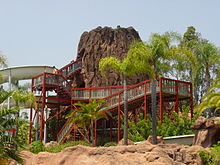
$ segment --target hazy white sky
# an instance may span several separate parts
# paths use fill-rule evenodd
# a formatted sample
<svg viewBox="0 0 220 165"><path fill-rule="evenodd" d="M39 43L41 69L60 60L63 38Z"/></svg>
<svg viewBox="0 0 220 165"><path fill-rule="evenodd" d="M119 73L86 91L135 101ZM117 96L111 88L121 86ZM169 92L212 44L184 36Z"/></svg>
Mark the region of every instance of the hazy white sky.
<svg viewBox="0 0 220 165"><path fill-rule="evenodd" d="M133 26L140 34L142 40L146 41L151 33L156 32L162 33L170 30L182 33L186 30L187 26L195 26L200 33L201 31L203 37L209 40L220 47L220 8L220 0L0 0L0 52L7 56L10 66L31 65L51 65L60 68L76 57L77 46L81 35L84 31L88 31L99 26L108 26L115 27L118 25L125 27Z"/></svg>

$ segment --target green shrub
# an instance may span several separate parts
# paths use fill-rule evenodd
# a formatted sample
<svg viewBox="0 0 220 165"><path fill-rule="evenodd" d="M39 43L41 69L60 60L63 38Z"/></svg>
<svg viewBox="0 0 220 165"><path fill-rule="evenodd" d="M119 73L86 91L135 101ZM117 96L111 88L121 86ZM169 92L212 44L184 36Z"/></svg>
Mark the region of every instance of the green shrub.
<svg viewBox="0 0 220 165"><path fill-rule="evenodd" d="M46 149L45 148L42 142L38 141L34 141L32 144L30 150L29 148L30 152L37 154L36 153L42 152Z"/></svg>
<svg viewBox="0 0 220 165"><path fill-rule="evenodd" d="M205 165L216 165L219 160L220 160L220 140L217 145L214 145L214 146L210 148L210 152L204 151L202 150L198 151L199 154L204 164Z"/></svg>
<svg viewBox="0 0 220 165"><path fill-rule="evenodd" d="M72 142L63 143L53 146L45 147L45 150L46 152L55 153L59 152L68 147L79 145L89 146L91 145L84 141L70 141Z"/></svg>
<svg viewBox="0 0 220 165"><path fill-rule="evenodd" d="M213 162L212 157L209 152L201 150L199 151L198 152L201 158L203 163L205 164L203 165L214 165Z"/></svg>
<svg viewBox="0 0 220 165"><path fill-rule="evenodd" d="M109 142L105 143L104 147L117 146L117 143L115 142Z"/></svg>
<svg viewBox="0 0 220 165"><path fill-rule="evenodd" d="M189 108L190 107L183 107L183 111L182 111L181 115L179 115L175 112L172 113L172 119L167 115L164 116L163 122L161 125L161 123L158 119L157 128L157 135L160 136L166 137L173 136L191 134L195 133L193 132L195 131L190 128L194 121L196 120L197 116L191 120L188 118ZM146 140L149 135L152 135L152 121L150 117L150 115L147 120L142 119L135 123L136 122L129 122L129 139L130 139L135 142L137 141L141 141Z"/></svg>
<svg viewBox="0 0 220 165"><path fill-rule="evenodd" d="M55 153L59 152L68 147L74 146L78 145L91 146L91 145L84 141L73 141L65 143L62 143L57 145L46 147L44 147L43 143L39 141L34 141L32 144L30 149L28 150L31 152L36 154L40 152L46 152Z"/></svg>

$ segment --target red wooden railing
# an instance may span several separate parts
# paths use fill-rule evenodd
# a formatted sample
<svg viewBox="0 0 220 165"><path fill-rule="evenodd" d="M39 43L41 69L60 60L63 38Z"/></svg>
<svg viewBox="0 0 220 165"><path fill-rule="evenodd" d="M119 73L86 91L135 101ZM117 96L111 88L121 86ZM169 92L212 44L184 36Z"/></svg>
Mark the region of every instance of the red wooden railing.
<svg viewBox="0 0 220 165"><path fill-rule="evenodd" d="M120 91L123 90L123 86L111 86L107 87L102 87L86 88L72 88L72 100L82 100L95 99L99 99L107 97Z"/></svg>
<svg viewBox="0 0 220 165"><path fill-rule="evenodd" d="M113 86L111 87L102 87L88 88L84 88L72 89L72 99L74 100L78 100L99 99L104 99L106 102L108 106L102 109L102 111L108 111L115 108L119 105L123 105L124 103L123 94L124 90L123 90L122 86ZM191 83L182 81L174 80L162 77L157 79L156 92L159 93L161 88L164 94L176 95L181 96L187 97L191 97L190 87ZM150 88L152 80L147 80L135 85L128 86L127 92L128 96L128 102L131 102L137 100L145 95L150 95L151 91L151 88ZM67 122L71 119L69 119L63 127L58 134L57 138L58 142L61 142L63 138L67 135L72 127L72 125Z"/></svg>
<svg viewBox="0 0 220 165"><path fill-rule="evenodd" d="M59 74L67 78L68 77L72 74L78 70L80 70L82 67L82 61L83 60L79 59L75 61L73 61L65 66L58 70L57 74Z"/></svg>

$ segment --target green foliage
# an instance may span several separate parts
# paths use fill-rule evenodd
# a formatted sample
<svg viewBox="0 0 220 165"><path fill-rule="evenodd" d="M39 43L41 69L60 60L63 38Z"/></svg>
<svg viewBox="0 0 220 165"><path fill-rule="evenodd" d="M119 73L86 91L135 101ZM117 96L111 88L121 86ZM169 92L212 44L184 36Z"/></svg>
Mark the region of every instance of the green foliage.
<svg viewBox="0 0 220 165"><path fill-rule="evenodd" d="M213 147L210 148L210 152L202 150L198 151L199 154L204 164L205 165L216 165L217 163L220 159L220 142L218 142L218 144L213 146Z"/></svg>
<svg viewBox="0 0 220 165"><path fill-rule="evenodd" d="M84 141L70 141L72 142L62 143L58 145L53 146L45 147L45 151L48 152L52 153L56 153L61 151L65 148L78 145L91 146L90 144Z"/></svg>
<svg viewBox="0 0 220 165"><path fill-rule="evenodd" d="M172 114L172 119L169 118L171 117L167 115L165 116L162 125L159 120L157 124L157 135L160 136L166 137L173 136L191 134L195 133L194 132L190 127L194 122L196 118L196 117L192 120L188 118L189 107L184 107L182 112L181 115L179 115L174 112ZM148 136L152 134L152 122L150 117L149 116L147 120L140 120L136 123L134 122L130 122L129 125L129 139L131 139L133 141L141 141L146 140Z"/></svg>
<svg viewBox="0 0 220 165"><path fill-rule="evenodd" d="M29 149L30 151L31 152L36 154L37 153L45 151L45 148L42 142L40 141L34 141L32 144L31 148Z"/></svg>
<svg viewBox="0 0 220 165"><path fill-rule="evenodd" d="M23 108L27 108L34 107L36 102L36 99L33 93L29 91L25 90L17 90L12 93L12 97L15 102L16 106L19 106L21 109L21 107Z"/></svg>
<svg viewBox="0 0 220 165"><path fill-rule="evenodd" d="M19 129L17 137L21 143L25 145L28 144L29 140L29 125L30 127L29 122L25 121L19 126ZM34 132L35 130L33 126L32 130L32 134L34 137Z"/></svg>
<svg viewBox="0 0 220 165"><path fill-rule="evenodd" d="M0 67L6 67L7 65L7 61L6 57L2 54L0 54Z"/></svg>
<svg viewBox="0 0 220 165"><path fill-rule="evenodd" d="M104 147L117 146L117 143L115 142L109 142L105 143Z"/></svg>
<svg viewBox="0 0 220 165"><path fill-rule="evenodd" d="M46 147L44 147L43 143L39 141L35 141L34 143L33 141L31 148L30 147L29 151L36 154L40 152L46 152L55 153L60 152L64 149L68 147L79 145L89 146L91 145L84 141L73 141L65 143L62 143L57 145Z"/></svg>
<svg viewBox="0 0 220 165"><path fill-rule="evenodd" d="M3 105L10 96L11 96L12 92L7 92L3 90L0 90L0 104L2 104L3 106L0 107L0 159L6 159L10 158L15 160L21 162L22 160L18 154L16 148L21 147L22 147L22 143L19 138L15 137L14 137L1 130L8 129L9 129L16 125L20 125L24 123L25 122L21 120L14 117L14 114L18 112L20 110L17 107L9 109L4 108L4 105Z"/></svg>
<svg viewBox="0 0 220 165"><path fill-rule="evenodd" d="M219 111L220 109L220 90L219 92L220 84L220 78L216 78L218 79L214 80L213 84L209 89L209 93L208 93L203 97L202 102L201 104L196 107L195 108L195 109L200 115L205 109L210 108L215 108L215 111Z"/></svg>
<svg viewBox="0 0 220 165"><path fill-rule="evenodd" d="M196 32L196 29L192 26L190 26L184 34L183 38L180 44L179 43L179 47L186 49L188 49L194 53L195 55L196 64L196 68L189 67L188 63L184 62L178 64L174 64L173 67L175 68L175 72L179 79L183 80L187 80L193 82L194 94L195 103L198 104L201 100L201 96L205 95L212 82L216 77L218 73L218 69L220 66L220 52L218 48L207 40L202 38L200 34Z"/></svg>
<svg viewBox="0 0 220 165"><path fill-rule="evenodd" d="M75 123L78 128L86 129L89 125L92 139L91 140L93 144L94 142L93 130L94 126L93 125L95 121L96 121L103 118L107 118L105 111L101 111L101 109L107 106L104 100L90 100L89 103L83 103L79 102L74 104L79 107L74 110L68 115L67 114L67 118L70 118L69 123L70 124L71 124Z"/></svg>
<svg viewBox="0 0 220 165"><path fill-rule="evenodd" d="M213 163L212 157L208 151L200 150L198 152L201 158L203 163L205 164L203 165L216 165L214 164Z"/></svg>

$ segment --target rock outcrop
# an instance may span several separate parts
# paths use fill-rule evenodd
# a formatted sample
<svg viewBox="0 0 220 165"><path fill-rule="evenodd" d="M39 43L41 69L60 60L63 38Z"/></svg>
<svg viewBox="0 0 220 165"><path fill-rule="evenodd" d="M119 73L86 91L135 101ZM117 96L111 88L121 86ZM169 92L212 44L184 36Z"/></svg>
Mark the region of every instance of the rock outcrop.
<svg viewBox="0 0 220 165"><path fill-rule="evenodd" d="M197 132L194 138L193 144L196 145L200 145L204 147L210 147L214 144L217 144L218 141L220 141L220 117L215 117L209 118L199 117L196 121L196 123L191 127L196 130L197 130Z"/></svg>
<svg viewBox="0 0 220 165"><path fill-rule="evenodd" d="M198 146L187 146L172 144L160 144L156 145L148 144L148 145L144 142L137 145L122 146L106 147L95 147L77 146L66 148L62 152L58 153L52 153L42 152L38 154L33 154L29 152L25 151L22 152L23 157L25 160L25 165L32 165L30 164L39 165L73 165L71 164L78 165L111 165L115 164L120 165L137 165L141 164L142 165L185 165L183 164L192 165L201 165L202 163L200 158L196 150L201 150L205 148Z"/></svg>
<svg viewBox="0 0 220 165"><path fill-rule="evenodd" d="M125 28L118 27L114 29L110 27L97 27L97 28L88 32L84 32L81 37L78 47L77 59L82 57L82 69L81 74L76 79L75 86L81 87L83 86L88 87L109 86L118 85L122 85L122 79L121 75L117 72L111 69L107 70L107 74L106 77L100 74L98 66L100 59L106 57L111 56L115 57L119 59L123 59L126 55L129 49L131 43L136 40L140 40L139 34L135 29L131 27ZM139 82L147 79L147 75L141 74L139 75L128 78L128 84L135 84Z"/></svg>

